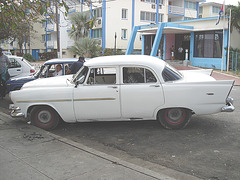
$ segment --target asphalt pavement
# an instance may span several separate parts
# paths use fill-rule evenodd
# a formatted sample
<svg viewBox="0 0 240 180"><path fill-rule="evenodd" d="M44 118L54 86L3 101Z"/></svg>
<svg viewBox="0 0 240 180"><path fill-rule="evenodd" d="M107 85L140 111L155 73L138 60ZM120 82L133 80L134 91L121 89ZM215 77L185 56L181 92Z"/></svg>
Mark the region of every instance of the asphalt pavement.
<svg viewBox="0 0 240 180"><path fill-rule="evenodd" d="M0 179L7 180L15 179L19 180L38 179L52 179L56 180L61 179L93 179L120 180L124 179L149 180L154 179L169 180L173 179L186 180L194 180L199 178L167 168L163 166L159 166L157 171L154 169L148 169L143 166L136 165L88 147L84 145L56 135L38 128L26 123L19 119L14 119L6 114L6 109L0 107ZM222 80L235 79L235 85L240 85L240 78L223 73L214 71L212 76L217 79ZM188 66L175 67L180 70L197 69L194 67ZM142 164L150 162L142 162Z"/></svg>
<svg viewBox="0 0 240 180"><path fill-rule="evenodd" d="M161 166L157 172L122 160L88 147L84 145L56 135L33 126L24 122L20 119L14 119L0 110L0 174L2 180L21 180L38 179L43 180L52 179L56 180L64 179L99 180L121 180L125 179L138 180L149 180L153 179L170 180L180 179L185 180L194 180L199 178L186 174Z"/></svg>

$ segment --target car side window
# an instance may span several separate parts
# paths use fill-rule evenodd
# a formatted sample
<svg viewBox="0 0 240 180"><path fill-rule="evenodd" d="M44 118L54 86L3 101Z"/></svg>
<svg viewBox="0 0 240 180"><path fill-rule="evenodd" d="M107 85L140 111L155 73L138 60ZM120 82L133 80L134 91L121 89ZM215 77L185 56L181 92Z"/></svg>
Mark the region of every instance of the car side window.
<svg viewBox="0 0 240 180"><path fill-rule="evenodd" d="M18 68L22 66L13 58L9 58L10 62L10 67L8 68Z"/></svg>
<svg viewBox="0 0 240 180"><path fill-rule="evenodd" d="M88 76L87 84L116 84L116 68L108 67L102 67L100 68L92 68L90 71L89 78Z"/></svg>
<svg viewBox="0 0 240 180"><path fill-rule="evenodd" d="M153 73L149 70L145 68L133 67L124 67L123 70L123 83L148 83L157 82L157 80Z"/></svg>

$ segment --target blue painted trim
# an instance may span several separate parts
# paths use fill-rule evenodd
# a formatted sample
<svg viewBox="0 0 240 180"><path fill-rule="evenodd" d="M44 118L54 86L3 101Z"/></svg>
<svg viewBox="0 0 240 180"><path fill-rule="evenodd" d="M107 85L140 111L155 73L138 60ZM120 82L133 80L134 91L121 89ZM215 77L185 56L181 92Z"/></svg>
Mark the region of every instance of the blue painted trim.
<svg viewBox="0 0 240 180"><path fill-rule="evenodd" d="M102 49L104 50L105 49L106 37L106 1L104 1L106 0L102 1Z"/></svg>
<svg viewBox="0 0 240 180"><path fill-rule="evenodd" d="M157 4L156 13L156 19L155 23L157 24L159 21L159 15L158 17L159 11L159 0L156 0L156 6Z"/></svg>
<svg viewBox="0 0 240 180"><path fill-rule="evenodd" d="M178 14L172 13L169 12L169 14L173 15L180 16L184 17L185 15Z"/></svg>
<svg viewBox="0 0 240 180"><path fill-rule="evenodd" d="M156 33L152 49L150 55L151 56L156 56L157 54L157 52L161 39L164 27L166 26L166 23L159 23L158 29Z"/></svg>
<svg viewBox="0 0 240 180"><path fill-rule="evenodd" d="M134 27L131 34L130 39L128 43L128 45L125 55L130 55L133 49L134 43L136 37L137 31L142 27L140 26L134 26Z"/></svg>
<svg viewBox="0 0 240 180"><path fill-rule="evenodd" d="M197 14L197 20L199 17L199 2L197 2L197 8L196 6Z"/></svg>
<svg viewBox="0 0 240 180"><path fill-rule="evenodd" d="M145 53L144 46L145 48L145 37L146 36L142 35L142 49L141 54L144 55Z"/></svg>
<svg viewBox="0 0 240 180"><path fill-rule="evenodd" d="M134 28L135 24L135 0L132 0L132 30Z"/></svg>

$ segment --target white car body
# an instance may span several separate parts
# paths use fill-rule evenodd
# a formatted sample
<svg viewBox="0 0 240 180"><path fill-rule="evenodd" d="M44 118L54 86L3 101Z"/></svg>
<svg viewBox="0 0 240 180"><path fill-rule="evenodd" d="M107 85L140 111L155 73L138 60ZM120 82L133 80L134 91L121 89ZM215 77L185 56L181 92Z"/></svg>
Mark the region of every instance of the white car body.
<svg viewBox="0 0 240 180"><path fill-rule="evenodd" d="M199 114L211 114L223 111L233 112L232 99L228 97L234 82L233 80L223 81L216 81L211 75L212 70L203 70L181 71L179 72L171 67L165 62L155 57L139 55L126 55L122 56L109 56L94 58L85 63L75 77L69 76L56 77L45 79L39 79L24 84L21 90L11 92L10 96L14 106L11 116L23 116L27 117L33 108L38 106L47 107L54 110L65 122L82 122L103 120L105 121L137 119L145 119L149 120L162 118L158 116L171 116L168 122L171 126L167 126L165 121L164 127L171 129L180 128L186 126L189 121L182 125L181 124L183 120L187 115L190 119L192 113ZM144 83L132 82L132 75L138 72L143 72L143 76L139 77L144 79ZM46 129L43 121L43 125L34 124ZM172 114L176 113L180 113L179 117ZM171 80L171 78L176 78L176 80ZM115 73L113 77L111 73ZM104 73L100 72L104 70Z"/></svg>
<svg viewBox="0 0 240 180"><path fill-rule="evenodd" d="M17 56L13 56L7 55L7 56L9 59L11 63L9 68L8 71L10 75L10 77L19 77L26 76L34 74L35 70L35 69L27 60L22 57Z"/></svg>

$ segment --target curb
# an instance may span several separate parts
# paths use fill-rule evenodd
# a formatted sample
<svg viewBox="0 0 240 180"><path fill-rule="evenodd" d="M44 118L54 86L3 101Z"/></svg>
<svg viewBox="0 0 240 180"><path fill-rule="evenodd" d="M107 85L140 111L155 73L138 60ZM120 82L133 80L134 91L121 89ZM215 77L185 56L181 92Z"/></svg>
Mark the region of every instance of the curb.
<svg viewBox="0 0 240 180"><path fill-rule="evenodd" d="M136 159L141 162L142 162L143 166L147 166L152 168L151 169L147 168L137 165L134 164L105 153L86 146L82 144L68 139L44 130L36 127L32 125L29 125L33 130L40 133L44 135L49 136L58 141L66 145L79 150L90 154L96 156L96 157L110 162L113 164L124 167L124 168L129 169L144 175L147 177L155 179L164 180L199 180L200 178L171 169L163 166L139 159ZM13 118L6 114L2 112L0 112L0 116L4 118L0 118L0 125L6 123L10 122L8 121L13 121Z"/></svg>

